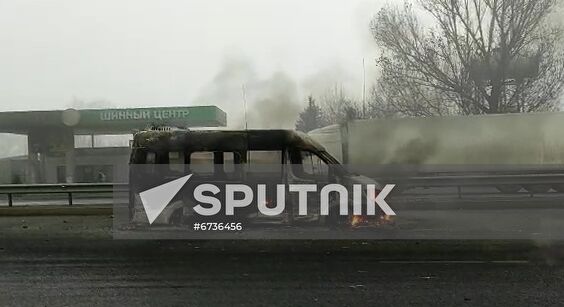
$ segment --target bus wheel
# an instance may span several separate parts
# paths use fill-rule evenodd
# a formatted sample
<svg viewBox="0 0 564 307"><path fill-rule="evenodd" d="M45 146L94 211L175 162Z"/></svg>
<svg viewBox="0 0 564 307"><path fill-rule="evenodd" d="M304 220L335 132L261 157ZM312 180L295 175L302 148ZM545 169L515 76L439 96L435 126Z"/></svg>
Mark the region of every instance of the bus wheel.
<svg viewBox="0 0 564 307"><path fill-rule="evenodd" d="M500 185L495 187L501 192L507 194L513 194L517 193L521 190L521 186L519 185Z"/></svg>
<svg viewBox="0 0 564 307"><path fill-rule="evenodd" d="M535 185L527 185L523 187L529 192L534 194L538 194L547 193L550 191L551 187L550 185L544 185L539 184Z"/></svg>

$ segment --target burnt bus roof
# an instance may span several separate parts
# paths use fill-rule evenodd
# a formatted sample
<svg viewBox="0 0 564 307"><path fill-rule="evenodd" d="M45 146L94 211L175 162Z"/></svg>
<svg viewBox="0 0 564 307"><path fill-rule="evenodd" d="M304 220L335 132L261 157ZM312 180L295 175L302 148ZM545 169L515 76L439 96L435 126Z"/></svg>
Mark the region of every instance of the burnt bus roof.
<svg viewBox="0 0 564 307"><path fill-rule="evenodd" d="M302 149L321 151L326 151L322 146L303 133L290 130L182 130L161 131L149 130L138 132L134 137L133 148L144 148L156 151L165 150L200 151L244 151L248 149L253 150L281 150L290 147Z"/></svg>

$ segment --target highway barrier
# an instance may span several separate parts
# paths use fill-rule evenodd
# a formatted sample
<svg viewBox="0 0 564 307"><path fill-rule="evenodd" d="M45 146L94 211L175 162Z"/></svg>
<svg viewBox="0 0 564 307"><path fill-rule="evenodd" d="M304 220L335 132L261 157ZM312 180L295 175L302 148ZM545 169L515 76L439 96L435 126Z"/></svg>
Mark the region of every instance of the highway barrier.
<svg viewBox="0 0 564 307"><path fill-rule="evenodd" d="M414 188L439 187L458 187L460 196L461 187L535 187L545 186L550 187L559 192L564 192L561 188L564 186L564 173L544 173L534 174L528 173L526 174L486 174L476 175L472 174L434 175L410 177L382 178L378 179L384 183L392 183L398 185L402 190ZM128 192L129 187L127 183L73 183L71 184L22 184L0 185L0 194L7 195L9 208L13 206L13 195L19 195L42 194L66 194L68 199L68 205L73 206L73 195L78 194L92 194L122 192ZM527 193L534 194L536 193L529 188Z"/></svg>
<svg viewBox="0 0 564 307"><path fill-rule="evenodd" d="M68 205L73 206L73 195L81 193L82 194L87 194L112 193L117 191L122 192L128 192L128 184L124 183L75 183L71 184L22 184L0 185L0 194L7 195L8 199L8 206L13 207L13 195L46 194L66 194L68 199Z"/></svg>

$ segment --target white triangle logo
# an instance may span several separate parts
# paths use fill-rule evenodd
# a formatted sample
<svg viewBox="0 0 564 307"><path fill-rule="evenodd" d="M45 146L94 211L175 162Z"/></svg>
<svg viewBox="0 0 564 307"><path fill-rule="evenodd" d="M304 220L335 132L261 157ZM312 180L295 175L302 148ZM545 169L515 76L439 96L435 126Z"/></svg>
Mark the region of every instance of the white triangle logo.
<svg viewBox="0 0 564 307"><path fill-rule="evenodd" d="M192 174L185 176L167 183L163 184L140 193L139 195L147 216L150 224L152 224L190 178Z"/></svg>

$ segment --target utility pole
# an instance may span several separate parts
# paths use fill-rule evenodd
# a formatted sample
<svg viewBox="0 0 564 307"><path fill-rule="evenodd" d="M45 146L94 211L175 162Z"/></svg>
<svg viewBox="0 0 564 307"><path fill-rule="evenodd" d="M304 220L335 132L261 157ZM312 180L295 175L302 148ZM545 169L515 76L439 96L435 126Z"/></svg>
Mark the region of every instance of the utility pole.
<svg viewBox="0 0 564 307"><path fill-rule="evenodd" d="M365 63L365 59L364 57L362 61L363 71L363 91L362 95L363 105L363 119L366 119L366 74Z"/></svg>

